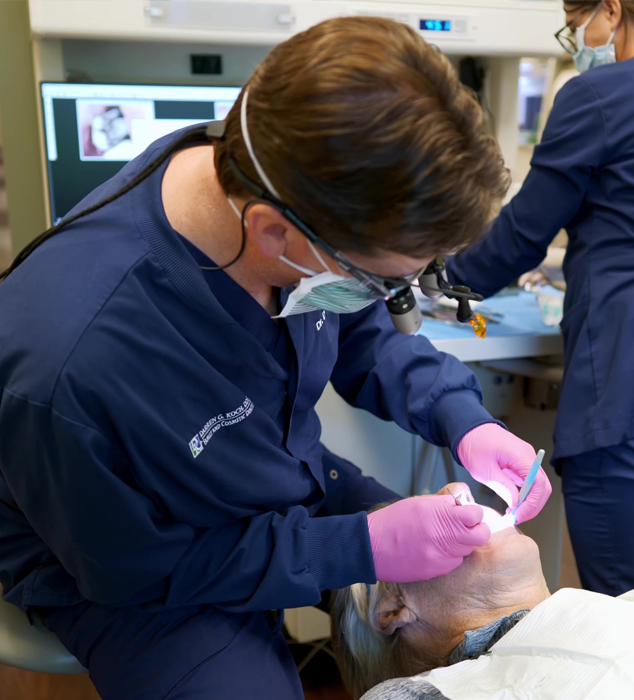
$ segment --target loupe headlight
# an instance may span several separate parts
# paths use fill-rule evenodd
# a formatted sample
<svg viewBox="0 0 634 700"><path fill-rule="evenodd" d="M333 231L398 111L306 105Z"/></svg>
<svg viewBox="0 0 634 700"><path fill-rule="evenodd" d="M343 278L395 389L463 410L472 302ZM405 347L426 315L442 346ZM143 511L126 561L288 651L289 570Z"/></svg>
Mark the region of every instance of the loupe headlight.
<svg viewBox="0 0 634 700"><path fill-rule="evenodd" d="M399 332L408 335L413 335L418 331L422 324L423 317L417 301L410 285L386 300L386 305L394 325Z"/></svg>

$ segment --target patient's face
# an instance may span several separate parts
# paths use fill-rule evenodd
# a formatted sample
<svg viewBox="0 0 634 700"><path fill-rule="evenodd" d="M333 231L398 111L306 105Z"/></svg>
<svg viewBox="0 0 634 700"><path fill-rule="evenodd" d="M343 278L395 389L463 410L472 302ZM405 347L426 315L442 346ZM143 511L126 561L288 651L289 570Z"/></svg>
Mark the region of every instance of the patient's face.
<svg viewBox="0 0 634 700"><path fill-rule="evenodd" d="M382 609L387 615L382 622L388 622L392 614L393 627L400 627L402 635L413 643L429 645L435 653L447 653L462 641L465 630L478 628L503 616L524 608L532 608L549 595L542 571L538 547L534 541L512 526L493 531L497 525L502 524L502 516L492 511L488 518L492 525L492 536L484 546L476 548L458 568L446 575L425 581L400 585L400 607L389 610L389 606ZM466 484L450 484L439 493L456 493L468 491ZM389 624L383 630L390 634Z"/></svg>

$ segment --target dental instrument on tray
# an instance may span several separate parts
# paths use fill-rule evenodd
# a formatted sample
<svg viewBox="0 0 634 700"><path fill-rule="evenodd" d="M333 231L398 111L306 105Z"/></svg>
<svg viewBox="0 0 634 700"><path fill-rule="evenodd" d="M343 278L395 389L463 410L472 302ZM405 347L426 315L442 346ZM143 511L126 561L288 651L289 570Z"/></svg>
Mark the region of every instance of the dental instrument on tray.
<svg viewBox="0 0 634 700"><path fill-rule="evenodd" d="M442 305L437 307L425 308L420 309L424 317L440 321L449 325L460 327L464 327L464 323L457 321L455 314L450 308ZM482 316L486 322L497 324L501 323L502 314L493 315L478 309L478 314Z"/></svg>

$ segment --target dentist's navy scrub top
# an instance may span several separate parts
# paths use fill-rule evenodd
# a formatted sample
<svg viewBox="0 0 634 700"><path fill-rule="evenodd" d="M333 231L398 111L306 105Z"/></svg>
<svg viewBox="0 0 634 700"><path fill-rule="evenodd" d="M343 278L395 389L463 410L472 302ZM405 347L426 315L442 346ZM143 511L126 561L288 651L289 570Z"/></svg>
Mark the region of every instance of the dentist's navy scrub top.
<svg viewBox="0 0 634 700"><path fill-rule="evenodd" d="M560 229L565 228L570 236L563 267L567 284L562 325L565 354L565 371L555 429L554 461L597 449L621 444L634 436L634 59L589 70L565 84L557 96L541 142L535 149L530 171L519 193L506 205L483 240L447 262L450 282L464 284L489 297L523 273L536 267L545 257L547 248Z"/></svg>
<svg viewBox="0 0 634 700"><path fill-rule="evenodd" d="M147 612L209 604L226 614L308 605L320 602L322 590L375 580L365 508L398 496L323 448L315 405L329 380L346 401L455 451L460 438L473 427L493 420L483 406L475 375L454 358L436 351L424 337L406 337L395 331L382 302L351 315L312 312L277 323L225 273L200 271L210 260L173 230L167 220L159 193L166 163L129 193L67 227L40 247L0 285L0 578L6 599L22 608L72 606L89 600L102 606L131 606ZM171 135L160 140L77 206L82 209L117 191L176 138ZM282 305L291 290L281 290Z"/></svg>

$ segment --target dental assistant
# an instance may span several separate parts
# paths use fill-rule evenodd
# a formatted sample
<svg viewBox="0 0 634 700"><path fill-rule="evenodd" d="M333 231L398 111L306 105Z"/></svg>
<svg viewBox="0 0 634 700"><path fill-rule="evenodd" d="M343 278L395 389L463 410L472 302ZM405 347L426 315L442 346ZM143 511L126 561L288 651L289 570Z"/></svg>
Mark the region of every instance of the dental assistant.
<svg viewBox="0 0 634 700"><path fill-rule="evenodd" d="M563 490L570 533L583 587L614 596L634 588L634 530L631 522L634 499L634 298L634 11L634 0L604 0L564 3L567 24L556 36L564 48L572 55L581 75L569 81L558 93L541 142L535 149L530 171L518 195L504 208L483 241L448 262L449 279L455 284L466 284L487 297L542 261L552 240L561 228L567 229L569 240L563 268L567 286L562 327L565 355L565 371L555 430L554 463L563 480Z"/></svg>
<svg viewBox="0 0 634 700"><path fill-rule="evenodd" d="M437 352L425 338L397 333L382 300L391 290L409 286L435 255L468 244L509 184L496 142L486 133L477 101L459 82L449 62L407 26L376 18L340 18L311 28L275 48L254 73L224 123L183 130L158 141L77 206L62 225L47 232L19 256L0 287L0 577L6 599L26 610L35 610L87 668L103 700L300 699L303 691L275 610L319 603L322 591L358 582L422 580L451 571L490 536L479 505L457 506L450 496L402 499L323 447L315 405L329 380L345 400L451 451L476 478L505 493L513 506L535 455L533 449L496 422L483 407L475 376L453 357ZM536 516L551 492L543 471L517 515L520 521ZM370 517L365 511L378 502L396 502Z"/></svg>

